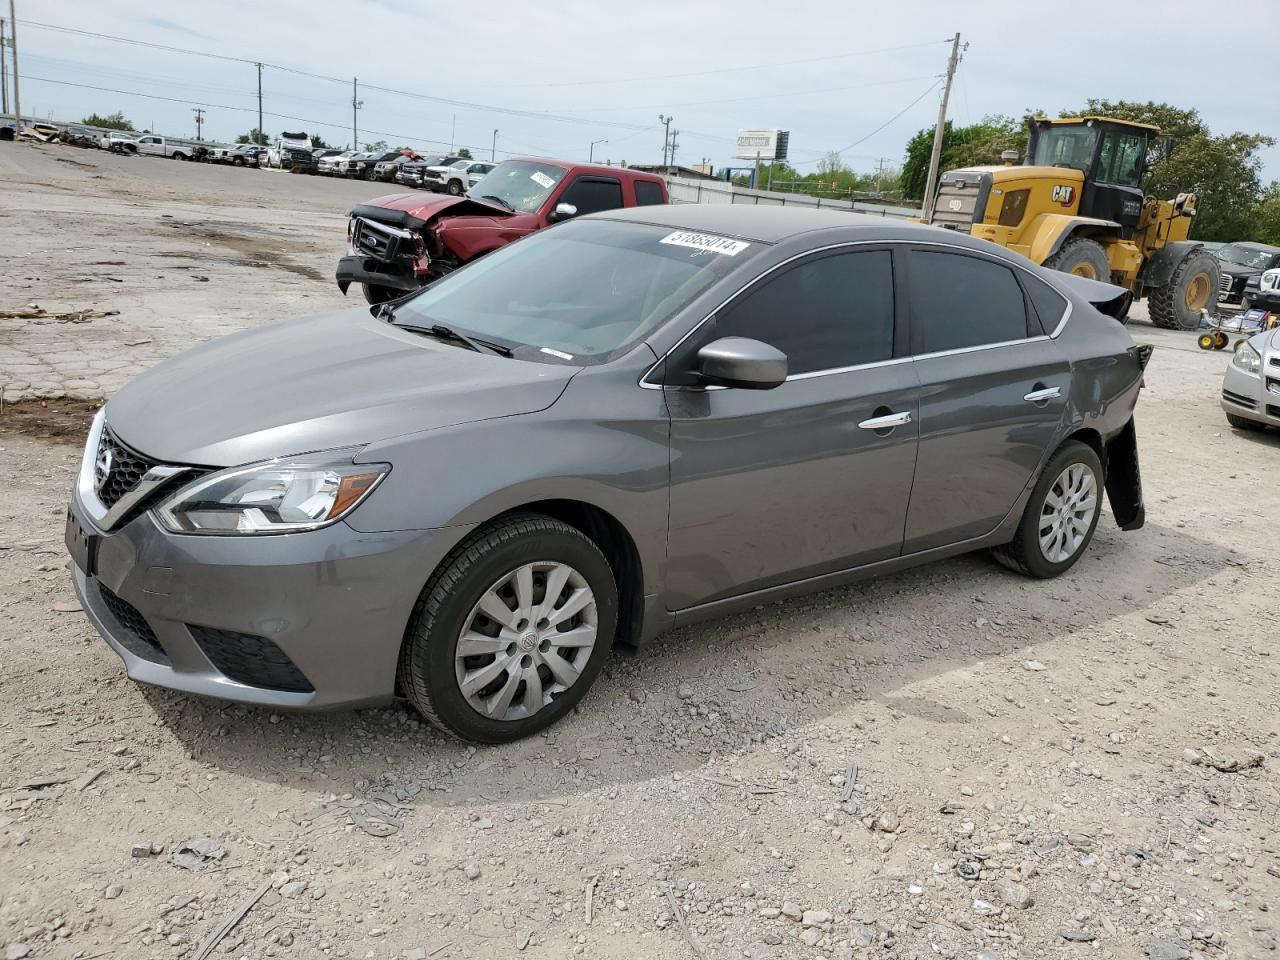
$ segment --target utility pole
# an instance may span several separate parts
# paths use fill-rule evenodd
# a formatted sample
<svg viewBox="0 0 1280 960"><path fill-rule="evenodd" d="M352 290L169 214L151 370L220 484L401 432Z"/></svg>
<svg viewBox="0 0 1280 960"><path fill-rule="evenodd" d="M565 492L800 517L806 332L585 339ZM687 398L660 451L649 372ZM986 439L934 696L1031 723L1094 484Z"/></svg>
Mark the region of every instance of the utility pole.
<svg viewBox="0 0 1280 960"><path fill-rule="evenodd" d="M496 127L493 131L493 136L491 150L491 162L496 162L496 141L499 131Z"/></svg>
<svg viewBox="0 0 1280 960"><path fill-rule="evenodd" d="M359 145L357 131L357 111L363 106L362 101L358 100L358 79L353 77L352 116L352 150L359 151Z"/></svg>
<svg viewBox="0 0 1280 960"><path fill-rule="evenodd" d="M879 158L879 164L877 172L876 190L877 198L882 191L882 183L885 159L886 158Z"/></svg>
<svg viewBox="0 0 1280 960"><path fill-rule="evenodd" d="M671 133L670 146L670 151L668 161L669 166L675 166L676 154L678 146L678 141L679 131L674 129Z"/></svg>
<svg viewBox="0 0 1280 960"><path fill-rule="evenodd" d="M666 116L659 114L658 119L664 126L663 166L668 165L668 151L670 143L670 125L673 119L673 116Z"/></svg>
<svg viewBox="0 0 1280 960"><path fill-rule="evenodd" d="M452 115L450 152L451 156L455 152L456 138L456 113Z"/></svg>
<svg viewBox="0 0 1280 960"><path fill-rule="evenodd" d="M7 57L4 51L6 46L5 33L5 19L0 16L0 112L8 114L8 81Z"/></svg>
<svg viewBox="0 0 1280 960"><path fill-rule="evenodd" d="M936 199L936 191L949 97L954 77L960 58L960 35L958 31L953 37L950 57L948 61L946 77L936 125L924 198L924 216L927 221L932 218Z"/></svg>
<svg viewBox="0 0 1280 960"><path fill-rule="evenodd" d="M257 69L258 126L258 132L260 141L259 145L265 145L267 140L263 126L262 95L262 74L263 64L259 61L256 65Z"/></svg>
<svg viewBox="0 0 1280 960"><path fill-rule="evenodd" d="M609 141L605 138L600 140L591 141L589 148L589 163L593 162L594 146L598 144L607 144Z"/></svg>
<svg viewBox="0 0 1280 960"><path fill-rule="evenodd" d="M205 111L201 108L194 108L193 111L196 116L197 132L196 141L202 141L202 125Z"/></svg>
<svg viewBox="0 0 1280 960"><path fill-rule="evenodd" d="M12 51L13 73L13 96L15 123L15 138L23 130L20 105L18 48L16 37L16 15L15 0L10 0L10 30L11 34L10 47Z"/></svg>

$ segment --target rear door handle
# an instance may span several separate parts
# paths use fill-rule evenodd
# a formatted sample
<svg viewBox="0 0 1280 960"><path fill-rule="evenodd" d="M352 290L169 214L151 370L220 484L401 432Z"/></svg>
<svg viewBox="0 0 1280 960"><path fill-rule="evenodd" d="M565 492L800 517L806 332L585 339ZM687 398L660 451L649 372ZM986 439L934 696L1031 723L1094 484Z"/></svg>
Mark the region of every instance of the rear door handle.
<svg viewBox="0 0 1280 960"><path fill-rule="evenodd" d="M1036 403L1060 397L1060 388L1055 386L1032 391L1024 396L1024 401Z"/></svg>
<svg viewBox="0 0 1280 960"><path fill-rule="evenodd" d="M904 425L910 423L912 419L910 411L874 417L861 421L858 425L861 429L872 430L881 430Z"/></svg>

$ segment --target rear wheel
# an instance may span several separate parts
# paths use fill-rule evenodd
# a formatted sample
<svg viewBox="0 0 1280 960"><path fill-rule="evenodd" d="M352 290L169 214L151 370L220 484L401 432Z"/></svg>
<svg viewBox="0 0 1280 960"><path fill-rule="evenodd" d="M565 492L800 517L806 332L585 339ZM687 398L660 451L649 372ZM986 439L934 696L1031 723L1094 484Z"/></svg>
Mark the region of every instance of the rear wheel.
<svg viewBox="0 0 1280 960"><path fill-rule="evenodd" d="M1051 578L1062 574L1077 562L1091 541L1100 515L1103 474L1100 460L1092 448L1082 442L1067 440L1051 457L1029 499L1012 542L992 550L995 557L1006 568L1037 578Z"/></svg>
<svg viewBox="0 0 1280 960"><path fill-rule="evenodd" d="M564 715L583 697L608 657L616 629L618 594L611 567L597 546L579 530L539 514L518 514L475 532L454 550L427 584L419 598L400 658L400 683L411 703L434 725L460 738L489 743L509 742L540 731Z"/></svg>
<svg viewBox="0 0 1280 960"><path fill-rule="evenodd" d="M1087 238L1078 237L1067 240L1058 252L1045 260L1044 266L1066 273L1091 279L1110 282L1110 267L1105 250L1100 244Z"/></svg>
<svg viewBox="0 0 1280 960"><path fill-rule="evenodd" d="M1149 311L1152 322L1156 326L1169 329L1193 330L1198 327L1202 314L1213 302L1219 288L1220 270L1216 258L1206 251L1198 250L1183 259L1176 267L1167 283L1155 289L1150 296Z"/></svg>

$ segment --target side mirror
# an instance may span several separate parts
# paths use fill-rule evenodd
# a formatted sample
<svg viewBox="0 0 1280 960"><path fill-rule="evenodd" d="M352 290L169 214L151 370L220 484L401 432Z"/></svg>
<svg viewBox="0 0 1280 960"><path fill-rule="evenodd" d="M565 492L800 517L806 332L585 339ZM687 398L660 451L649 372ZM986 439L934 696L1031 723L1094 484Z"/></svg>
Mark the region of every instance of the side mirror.
<svg viewBox="0 0 1280 960"><path fill-rule="evenodd" d="M738 337L723 337L702 347L697 354L698 372L707 384L744 389L768 390L781 385L787 378L787 356L775 348L757 340Z"/></svg>
<svg viewBox="0 0 1280 960"><path fill-rule="evenodd" d="M578 212L577 207L572 204L562 202L557 204L548 219L552 222L557 222L574 217Z"/></svg>

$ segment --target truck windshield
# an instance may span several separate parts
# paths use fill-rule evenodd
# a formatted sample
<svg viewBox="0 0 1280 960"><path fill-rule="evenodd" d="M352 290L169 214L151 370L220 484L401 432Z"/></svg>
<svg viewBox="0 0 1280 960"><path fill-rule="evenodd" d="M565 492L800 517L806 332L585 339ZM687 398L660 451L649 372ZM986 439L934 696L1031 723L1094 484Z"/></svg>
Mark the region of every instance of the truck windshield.
<svg viewBox="0 0 1280 960"><path fill-rule="evenodd" d="M516 359L581 364L603 363L637 343L763 245L650 225L599 220L572 221L506 246L439 280L395 309L393 323L414 328L442 324L512 350Z"/></svg>
<svg viewBox="0 0 1280 960"><path fill-rule="evenodd" d="M1088 173L1098 138L1098 128L1082 126L1052 126L1039 132L1034 159L1036 165L1070 167Z"/></svg>
<svg viewBox="0 0 1280 960"><path fill-rule="evenodd" d="M496 199L513 210L520 212L533 212L538 210L557 184L562 180L566 173L565 169L555 164L531 161L504 161L482 178L469 192L471 196L483 199L487 197Z"/></svg>
<svg viewBox="0 0 1280 960"><path fill-rule="evenodd" d="M1275 255L1273 251L1251 249L1237 244L1228 244L1218 250L1216 255L1218 259L1231 264L1261 269L1266 267L1271 258Z"/></svg>

